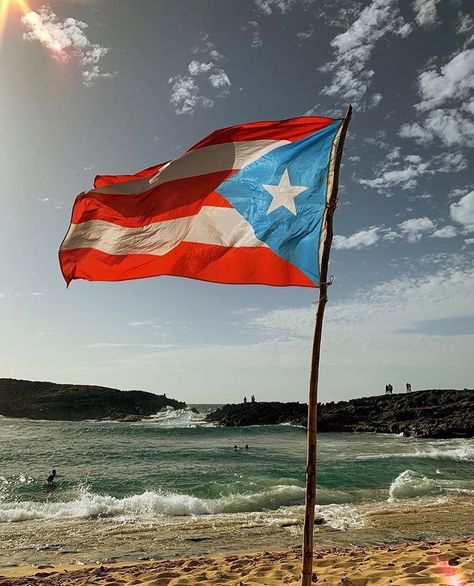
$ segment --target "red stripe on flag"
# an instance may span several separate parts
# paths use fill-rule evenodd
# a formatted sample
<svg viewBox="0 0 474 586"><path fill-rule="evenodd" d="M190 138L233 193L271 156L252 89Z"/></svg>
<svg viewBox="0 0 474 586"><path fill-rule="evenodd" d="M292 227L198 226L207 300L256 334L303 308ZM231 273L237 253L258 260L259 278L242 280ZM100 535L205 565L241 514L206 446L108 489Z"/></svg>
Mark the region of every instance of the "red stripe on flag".
<svg viewBox="0 0 474 586"><path fill-rule="evenodd" d="M297 141L330 125L336 119L325 117L301 117L280 121L264 121L248 123L217 130L190 148L189 151L212 145L235 142L258 140L282 140ZM122 183L142 177L153 177L165 163L161 163L133 174L123 175L97 175L94 181L94 188L98 189L116 183Z"/></svg>
<svg viewBox="0 0 474 586"><path fill-rule="evenodd" d="M189 149L193 150L207 146L230 142L234 142L258 140L282 140L297 141L311 134L321 130L335 121L335 119L324 117L301 117L280 121L268 121L248 123L217 130Z"/></svg>
<svg viewBox="0 0 474 586"><path fill-rule="evenodd" d="M121 183L136 179L142 177L151 177L155 175L161 167L162 167L167 163L162 163L140 171L134 174L122 175L97 175L94 180L94 188L97 189L113 184L117 183Z"/></svg>
<svg viewBox="0 0 474 586"><path fill-rule="evenodd" d="M277 286L285 286L294 285L314 288L315 284L298 269L272 252L269 248L230 248L212 245L183 242L165 256L145 255L125 255L121 256L111 255L91 248L70 250L61 250L59 254L62 272L67 283L74 279L84 279L92 281L118 281L160 276L177 276L224 284L261 284Z"/></svg>
<svg viewBox="0 0 474 586"><path fill-rule="evenodd" d="M102 220L126 227L136 227L143 226L156 222L194 215L198 213L203 205L218 207L232 207L230 203L221 195L213 190L219 185L234 171L227 171L206 175L182 179L159 185L139 195L118 195L91 193L84 193L77 197L73 208L71 223L78 224L93 220Z"/></svg>

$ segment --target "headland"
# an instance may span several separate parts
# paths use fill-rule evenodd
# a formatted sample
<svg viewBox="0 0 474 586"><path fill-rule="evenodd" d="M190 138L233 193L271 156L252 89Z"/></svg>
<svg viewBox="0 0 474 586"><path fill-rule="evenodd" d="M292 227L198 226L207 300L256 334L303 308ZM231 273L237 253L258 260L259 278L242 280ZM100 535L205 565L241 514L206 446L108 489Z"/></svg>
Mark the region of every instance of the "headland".
<svg viewBox="0 0 474 586"><path fill-rule="evenodd" d="M142 391L122 391L108 387L70 384L60 384L49 382L23 380L2 378L0 382L0 415L7 417L48 420L63 420L78 421L90 419L112 419L116 420L125 419L133 420L152 415L164 408L182 409L186 407L185 403L160 395Z"/></svg>
<svg viewBox="0 0 474 586"><path fill-rule="evenodd" d="M433 389L401 394L373 396L337 402L322 403L318 404L318 432L361 432L402 434L408 436L432 438L474 438L474 390ZM285 423L307 427L307 405L303 403L259 402L247 402L238 404L228 404L209 414L206 420L225 426L272 425Z"/></svg>

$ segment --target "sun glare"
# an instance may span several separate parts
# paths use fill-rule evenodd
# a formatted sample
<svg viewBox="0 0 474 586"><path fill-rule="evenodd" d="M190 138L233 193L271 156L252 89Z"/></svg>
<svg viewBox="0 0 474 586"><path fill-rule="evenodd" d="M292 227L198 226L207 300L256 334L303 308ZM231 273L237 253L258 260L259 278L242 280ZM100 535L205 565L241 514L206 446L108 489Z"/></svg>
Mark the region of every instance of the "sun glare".
<svg viewBox="0 0 474 586"><path fill-rule="evenodd" d="M5 27L6 19L8 14L9 6L11 2L11 0L0 0L0 43L2 39Z"/></svg>
<svg viewBox="0 0 474 586"><path fill-rule="evenodd" d="M31 7L26 0L0 0L0 44L1 44L9 12L12 7L15 7L22 15L29 26L35 33L37 39L59 57L62 56L63 47L59 41L53 37L48 29L44 24L40 16Z"/></svg>

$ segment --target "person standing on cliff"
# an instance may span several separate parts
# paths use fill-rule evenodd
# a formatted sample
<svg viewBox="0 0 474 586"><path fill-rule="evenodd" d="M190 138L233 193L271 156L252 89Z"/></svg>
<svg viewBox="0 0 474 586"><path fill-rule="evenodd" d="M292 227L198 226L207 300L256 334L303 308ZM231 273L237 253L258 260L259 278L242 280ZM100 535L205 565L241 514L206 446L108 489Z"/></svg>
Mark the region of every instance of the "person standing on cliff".
<svg viewBox="0 0 474 586"><path fill-rule="evenodd" d="M406 392L409 393L411 392L411 383L408 383L407 381L406 386Z"/></svg>
<svg viewBox="0 0 474 586"><path fill-rule="evenodd" d="M248 403L247 402L247 398L248 397L244 396L243 401L244 404Z"/></svg>

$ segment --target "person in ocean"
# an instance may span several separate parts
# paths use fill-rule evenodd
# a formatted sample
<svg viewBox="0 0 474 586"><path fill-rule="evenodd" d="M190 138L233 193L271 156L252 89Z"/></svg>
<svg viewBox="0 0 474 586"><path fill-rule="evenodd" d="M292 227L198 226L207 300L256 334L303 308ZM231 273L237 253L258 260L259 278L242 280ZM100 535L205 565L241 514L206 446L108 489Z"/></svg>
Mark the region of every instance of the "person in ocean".
<svg viewBox="0 0 474 586"><path fill-rule="evenodd" d="M57 470L53 469L51 474L48 476L47 481L48 484L51 485L54 483L54 480L57 475L56 471Z"/></svg>

